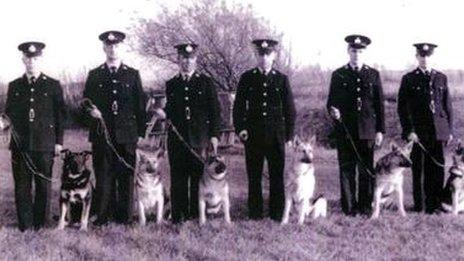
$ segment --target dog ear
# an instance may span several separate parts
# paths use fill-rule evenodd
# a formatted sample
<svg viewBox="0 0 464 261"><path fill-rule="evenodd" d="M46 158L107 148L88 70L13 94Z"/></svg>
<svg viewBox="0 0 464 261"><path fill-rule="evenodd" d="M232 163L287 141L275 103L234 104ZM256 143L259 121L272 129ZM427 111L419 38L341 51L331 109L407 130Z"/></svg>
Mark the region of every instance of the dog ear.
<svg viewBox="0 0 464 261"><path fill-rule="evenodd" d="M298 134L294 136L293 141L293 145L296 147L300 145L301 141L301 140Z"/></svg>
<svg viewBox="0 0 464 261"><path fill-rule="evenodd" d="M408 154L410 154L412 150L414 143L414 141L412 141L408 142L403 148L403 151Z"/></svg>
<svg viewBox="0 0 464 261"><path fill-rule="evenodd" d="M455 150L455 153L459 155L462 155L464 151L464 148L462 147L462 143L460 138L457 143L458 143Z"/></svg>
<svg viewBox="0 0 464 261"><path fill-rule="evenodd" d="M317 135L312 135L310 139L309 138L309 142L311 145L315 145L317 137L315 136Z"/></svg>
<svg viewBox="0 0 464 261"><path fill-rule="evenodd" d="M86 162L88 160L91 158L92 152L87 150L85 151L82 152L82 153Z"/></svg>

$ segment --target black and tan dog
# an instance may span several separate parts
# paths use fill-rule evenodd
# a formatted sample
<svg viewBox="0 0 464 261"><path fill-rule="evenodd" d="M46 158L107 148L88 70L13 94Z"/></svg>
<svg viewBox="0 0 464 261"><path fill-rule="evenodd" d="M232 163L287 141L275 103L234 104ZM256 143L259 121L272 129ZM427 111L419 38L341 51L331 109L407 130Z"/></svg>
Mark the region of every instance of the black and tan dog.
<svg viewBox="0 0 464 261"><path fill-rule="evenodd" d="M412 162L410 159L410 154L413 146L413 142L411 142L402 147L400 147L394 143L391 144L391 151L378 160L374 171L376 178L373 203L373 212L371 218L375 219L379 217L381 205L389 201L392 201L392 197L395 191L397 195L397 204L398 210L401 216L406 216L406 212L404 208L403 197L404 194L403 189L403 179L404 181L403 173L406 168L410 168L412 166Z"/></svg>
<svg viewBox="0 0 464 261"><path fill-rule="evenodd" d="M327 217L327 200L321 196L315 197L314 194L316 186L314 159L313 146L316 140L315 135L311 138L308 137L301 139L296 135L293 142L295 161L290 166L290 170L286 177L285 198L285 205L281 224L287 224L289 221L290 213L293 204L298 212L298 222L300 225L304 223L305 218L311 214L313 218L323 217Z"/></svg>
<svg viewBox="0 0 464 261"><path fill-rule="evenodd" d="M453 156L453 164L449 171L449 176L447 180L443 191L442 208L445 212L450 212L456 215L464 211L464 149L460 142Z"/></svg>
<svg viewBox="0 0 464 261"><path fill-rule="evenodd" d="M80 230L86 231L88 227L89 215L92 197L93 187L91 182L92 170L90 162L91 156L91 151L76 152L72 152L68 150L62 150L63 164L63 171L61 180L60 207L60 216L58 225L58 229L64 229L67 224L72 220L72 213L76 212L74 208L82 209L80 216Z"/></svg>
<svg viewBox="0 0 464 261"><path fill-rule="evenodd" d="M206 223L206 214L218 214L221 208L222 208L225 220L227 224L231 224L230 211L229 186L226 178L227 176L227 168L224 157L220 156L210 156L207 160L205 168L199 184L199 221L201 225Z"/></svg>
<svg viewBox="0 0 464 261"><path fill-rule="evenodd" d="M135 186L139 216L139 224L143 227L146 223L146 212L151 208L156 208L156 221L159 225L163 220L164 208L166 201L164 188L161 177L160 163L164 156L165 152L163 148L158 148L155 152L149 154L138 150L137 155L135 175Z"/></svg>

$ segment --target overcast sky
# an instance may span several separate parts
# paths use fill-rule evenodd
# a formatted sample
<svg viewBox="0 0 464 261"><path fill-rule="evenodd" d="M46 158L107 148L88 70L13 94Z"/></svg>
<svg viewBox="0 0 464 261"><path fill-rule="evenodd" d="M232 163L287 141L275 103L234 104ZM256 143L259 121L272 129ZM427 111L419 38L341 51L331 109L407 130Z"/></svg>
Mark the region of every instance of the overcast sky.
<svg viewBox="0 0 464 261"><path fill-rule="evenodd" d="M269 0L234 0L241 3L251 3L258 15L263 16L285 34L284 45L291 45L295 61L301 64L320 64L325 68L335 68L346 62L346 47L343 39L346 34L360 33L371 37L373 42L367 52L367 59L370 64L381 64L388 68L402 70L414 63L414 50L411 43L422 41L430 41L438 44L434 59L435 67L442 69L464 69L464 35L463 24L464 5L463 1L444 0L440 1L420 0L386 0L382 1L370 0L320 0L316 1L300 0L273 1ZM23 67L20 60L21 53L16 50L18 43L29 40L40 40L46 42L45 71L56 78L64 71L72 73L96 66L102 62L104 58L97 35L105 30L112 29L124 30L132 24L137 17L154 17L159 10L159 3L175 8L182 0L77 0L16 0L2 2L0 18L1 38L0 47L0 80L9 81L23 72ZM135 67L142 67L141 61L128 52L124 60Z"/></svg>

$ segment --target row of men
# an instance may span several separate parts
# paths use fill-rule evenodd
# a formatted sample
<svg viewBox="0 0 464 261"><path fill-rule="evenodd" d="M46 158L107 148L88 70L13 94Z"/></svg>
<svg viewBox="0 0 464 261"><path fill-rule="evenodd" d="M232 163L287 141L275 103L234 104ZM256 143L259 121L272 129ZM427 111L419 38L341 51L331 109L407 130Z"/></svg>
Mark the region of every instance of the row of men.
<svg viewBox="0 0 464 261"><path fill-rule="evenodd" d="M90 71L85 84L84 97L91 100L97 107L86 112L89 129L89 140L92 144L93 165L96 178L96 191L94 209L97 218L94 225L104 225L113 219L121 224L130 222L132 213L133 173L115 155L104 139L96 118L102 118L106 123L111 141L118 153L131 165L135 165L135 151L138 143L144 137L147 119L145 108L146 99L138 71L121 62L120 50L126 35L118 31L109 31L99 35L106 57L105 63ZM296 111L288 77L273 67L277 54L278 42L272 39L258 39L253 41L258 65L242 74L239 83L233 110L233 119L236 132L245 145L245 156L249 190L248 197L249 218L257 219L263 218L263 200L261 183L264 160L268 162L270 183L269 216L279 222L282 216L284 199L284 185L285 145L293 139ZM39 66L45 44L38 42L27 42L20 45L26 70L25 75L9 83L6 110L19 140L10 144L19 229L41 228L47 220L51 185L47 180L31 173L30 165L23 156L27 154L38 171L47 177L51 177L54 156L61 151L63 143L63 93L59 82L42 73ZM198 217L198 182L204 168L191 150L202 156L210 145L217 151L220 122L220 108L216 91L211 79L197 70L198 45L190 43L176 45L180 72L166 83L166 117L178 131L168 130L167 144L170 164L172 217L174 224ZM361 154L363 165L373 166L373 145L380 146L385 132L382 88L378 71L362 63L361 56L371 39L361 35L350 35L345 39L348 44L349 63L333 73L327 107L333 118L344 123ZM419 68L403 77L398 108L405 138L423 141L436 158L443 159L442 141L452 134L452 113L446 78L442 73L428 68L427 61L436 45L430 44L416 44ZM367 213L371 207L373 179L364 174L343 130L338 124L336 129L340 170L342 209L346 214ZM437 188L443 183L443 169L436 166L422 166L430 162L419 149L414 149L414 195L416 210L422 210L422 172L424 172L426 210L431 213L436 207ZM360 170L359 187L356 183L356 167ZM35 183L35 195L31 194L32 183Z"/></svg>

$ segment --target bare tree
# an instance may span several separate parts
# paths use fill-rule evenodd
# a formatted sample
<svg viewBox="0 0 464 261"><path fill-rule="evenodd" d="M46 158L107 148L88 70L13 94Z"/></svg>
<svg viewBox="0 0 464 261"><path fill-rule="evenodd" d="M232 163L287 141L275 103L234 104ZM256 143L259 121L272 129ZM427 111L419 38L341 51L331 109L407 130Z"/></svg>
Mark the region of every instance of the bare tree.
<svg viewBox="0 0 464 261"><path fill-rule="evenodd" d="M173 11L163 6L158 17L151 19L141 19L132 28L136 36L132 45L140 54L156 64L164 62L175 63L177 59L177 55L173 46L184 41L194 42L200 45L198 61L199 70L210 76L218 87L225 91L231 91L235 89L238 83L240 74L255 65L254 52L251 43L252 39L260 37L273 37L281 41L283 34L276 32L264 18L257 17L250 5L245 6L240 4L227 4L223 1L213 0L200 0L191 5L182 5ZM281 47L278 65L288 74L291 62L289 51Z"/></svg>

